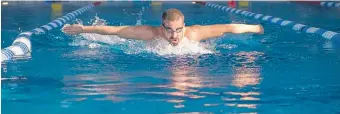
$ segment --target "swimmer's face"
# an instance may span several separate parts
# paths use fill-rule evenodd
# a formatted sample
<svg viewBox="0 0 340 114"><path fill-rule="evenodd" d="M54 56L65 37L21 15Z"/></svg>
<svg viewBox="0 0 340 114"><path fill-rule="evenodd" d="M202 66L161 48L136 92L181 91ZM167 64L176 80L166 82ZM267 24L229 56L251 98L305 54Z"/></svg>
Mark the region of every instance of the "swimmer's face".
<svg viewBox="0 0 340 114"><path fill-rule="evenodd" d="M162 27L164 28L165 36L170 43L175 46L179 44L178 43L182 40L184 33L183 34L184 30L183 32L185 25L183 19L179 19L177 20L171 21L163 20Z"/></svg>

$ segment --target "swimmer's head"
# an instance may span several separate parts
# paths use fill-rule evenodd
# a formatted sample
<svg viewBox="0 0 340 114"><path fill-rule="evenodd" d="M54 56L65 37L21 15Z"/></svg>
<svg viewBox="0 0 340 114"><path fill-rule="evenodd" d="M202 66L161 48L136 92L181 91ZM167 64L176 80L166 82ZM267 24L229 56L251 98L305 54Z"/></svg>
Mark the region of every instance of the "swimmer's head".
<svg viewBox="0 0 340 114"><path fill-rule="evenodd" d="M184 20L184 16L181 11L180 11L177 9L167 9L162 15L162 29L166 38L171 44L176 46L181 41L184 36L184 26L185 28Z"/></svg>

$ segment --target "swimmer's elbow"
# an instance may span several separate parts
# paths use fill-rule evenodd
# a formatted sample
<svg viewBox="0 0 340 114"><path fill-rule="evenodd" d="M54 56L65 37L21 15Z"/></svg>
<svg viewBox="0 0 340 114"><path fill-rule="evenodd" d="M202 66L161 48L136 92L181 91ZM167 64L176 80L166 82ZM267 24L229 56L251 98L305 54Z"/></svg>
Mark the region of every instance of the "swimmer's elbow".
<svg viewBox="0 0 340 114"><path fill-rule="evenodd" d="M85 32L88 33L95 33L103 35L115 35L123 38L130 39L146 40L150 40L153 39L154 34L154 30L150 27L146 26L88 26L90 27L86 27Z"/></svg>
<svg viewBox="0 0 340 114"><path fill-rule="evenodd" d="M231 31L231 33L239 34L246 33L262 33L263 31L263 27L260 25L255 25L239 24L231 24L227 26L232 29L227 29Z"/></svg>
<svg viewBox="0 0 340 114"><path fill-rule="evenodd" d="M224 35L224 31L221 25L193 25L190 28L190 32L191 30L194 35L190 35L192 36L195 36L195 40L199 41L202 40L206 40L206 39L218 37Z"/></svg>

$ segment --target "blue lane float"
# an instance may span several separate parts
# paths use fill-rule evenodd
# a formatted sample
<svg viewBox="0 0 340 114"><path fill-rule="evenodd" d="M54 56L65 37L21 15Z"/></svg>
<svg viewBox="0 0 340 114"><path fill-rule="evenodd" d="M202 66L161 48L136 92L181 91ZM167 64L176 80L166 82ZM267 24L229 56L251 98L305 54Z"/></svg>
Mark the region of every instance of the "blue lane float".
<svg viewBox="0 0 340 114"><path fill-rule="evenodd" d="M294 21L285 20L280 18L262 14L258 14L251 12L245 11L238 9L220 5L215 4L207 2L203 2L202 1L198 2L195 2L208 7L216 9L234 14L248 18L263 21L268 22L274 24L280 25L280 26L289 28L296 31L306 33L312 34L316 34L326 39L338 42L340 42L340 35L339 33L323 29L302 24L293 22Z"/></svg>
<svg viewBox="0 0 340 114"><path fill-rule="evenodd" d="M38 28L32 29L34 30L24 32L19 34L12 44L12 45L1 50L1 62L12 59L13 57L18 56L23 56L31 52L31 43L30 39L32 36L33 35L37 35L45 33L55 28L61 27L67 22L74 19L78 16L91 9L95 6L97 6L102 2L95 2L91 4L76 10L65 15L49 23Z"/></svg>
<svg viewBox="0 0 340 114"><path fill-rule="evenodd" d="M340 8L340 2L328 1L322 1L324 2L320 2L320 5L324 7L335 8Z"/></svg>

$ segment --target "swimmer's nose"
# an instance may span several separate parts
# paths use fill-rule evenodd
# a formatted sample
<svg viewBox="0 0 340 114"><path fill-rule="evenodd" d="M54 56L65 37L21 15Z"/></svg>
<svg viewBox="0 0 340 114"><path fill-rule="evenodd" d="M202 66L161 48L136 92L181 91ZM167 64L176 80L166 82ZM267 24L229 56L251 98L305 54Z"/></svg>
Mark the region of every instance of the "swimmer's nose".
<svg viewBox="0 0 340 114"><path fill-rule="evenodd" d="M171 35L172 36L177 36L177 33L176 32L172 32Z"/></svg>

